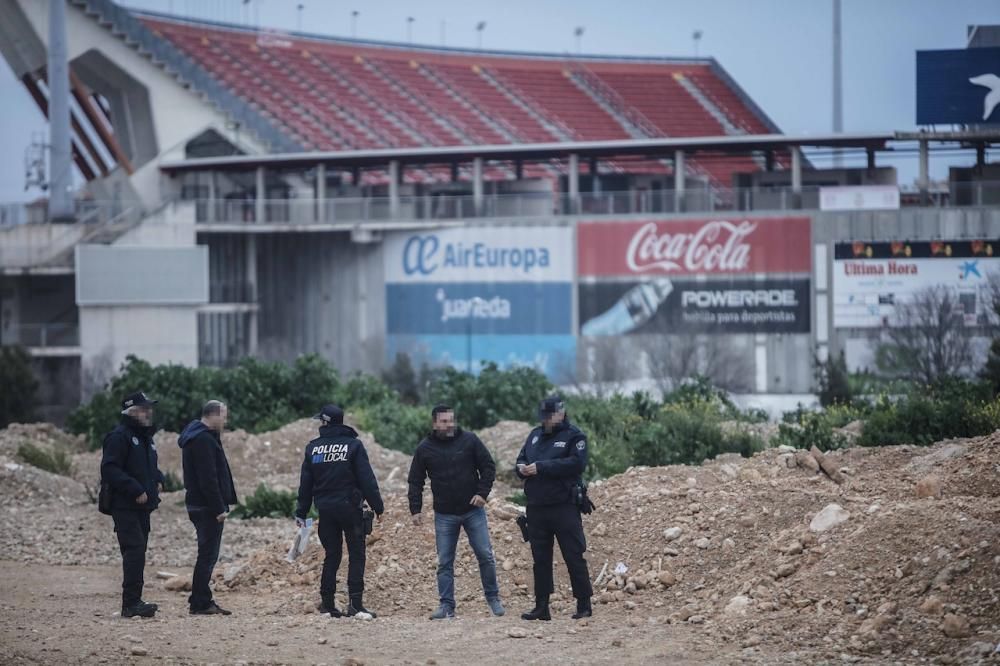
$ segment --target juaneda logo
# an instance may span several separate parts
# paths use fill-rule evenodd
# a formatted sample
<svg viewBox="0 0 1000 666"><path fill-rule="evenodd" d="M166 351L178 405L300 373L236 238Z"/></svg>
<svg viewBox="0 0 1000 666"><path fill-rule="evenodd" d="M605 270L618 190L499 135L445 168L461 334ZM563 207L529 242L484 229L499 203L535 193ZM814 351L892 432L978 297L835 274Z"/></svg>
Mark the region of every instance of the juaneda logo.
<svg viewBox="0 0 1000 666"><path fill-rule="evenodd" d="M745 220L736 224L726 221L710 221L693 233L659 234L657 224L652 221L639 229L629 243L627 251L627 265L633 272L643 272L656 269L667 271L708 272L738 272L748 270L751 245L746 241L757 227L755 223Z"/></svg>

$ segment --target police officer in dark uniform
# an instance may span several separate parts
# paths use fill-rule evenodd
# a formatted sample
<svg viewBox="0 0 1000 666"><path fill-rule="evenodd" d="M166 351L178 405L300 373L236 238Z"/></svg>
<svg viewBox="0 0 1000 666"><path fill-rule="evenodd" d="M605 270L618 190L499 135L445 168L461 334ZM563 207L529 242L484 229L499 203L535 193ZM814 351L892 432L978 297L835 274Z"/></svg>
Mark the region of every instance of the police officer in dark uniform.
<svg viewBox="0 0 1000 666"><path fill-rule="evenodd" d="M101 465L101 492L107 502L102 498L102 510L112 516L122 558L123 570L121 617L153 617L158 609L156 604L144 602L141 598L144 582L144 565L150 527L150 513L158 507L164 477L158 467L158 457L153 440L153 406L157 403L140 391L126 396L121 403L121 419L119 425L104 437Z"/></svg>
<svg viewBox="0 0 1000 666"><path fill-rule="evenodd" d="M339 618L345 614L336 608L334 599L337 572L342 558L343 541L346 540L349 559L347 583L349 600L346 615L353 616L362 612L376 615L363 606L366 537L363 516L363 502L367 502L380 521L385 509L376 478L364 447L353 428L343 424L343 409L328 403L315 418L320 420L319 436L306 446L301 470L296 517L296 524L302 527L314 501L319 514L319 538L326 552L320 586L322 605L320 611Z"/></svg>
<svg viewBox="0 0 1000 666"><path fill-rule="evenodd" d="M552 396L542 401L539 411L540 425L530 433L517 459L515 474L524 481L524 490L527 502L527 531L532 553L536 607L520 617L526 620L550 620L549 597L553 589L553 544L557 540L569 573L573 594L577 601L577 611L572 617L578 620L592 615L591 597L593 593L587 563L584 557L586 543L582 525L581 510L577 498L588 456L586 435L566 419L565 405L559 396Z"/></svg>

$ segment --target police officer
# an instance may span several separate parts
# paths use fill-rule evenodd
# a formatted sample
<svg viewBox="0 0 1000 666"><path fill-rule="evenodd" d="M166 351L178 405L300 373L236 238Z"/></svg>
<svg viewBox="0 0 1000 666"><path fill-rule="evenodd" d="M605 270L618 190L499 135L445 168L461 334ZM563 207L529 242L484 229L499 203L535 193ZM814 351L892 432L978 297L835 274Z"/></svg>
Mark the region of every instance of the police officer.
<svg viewBox="0 0 1000 666"><path fill-rule="evenodd" d="M535 608L521 616L523 620L550 620L549 597L553 589L553 544L557 540L569 573L573 594L577 601L577 611L572 617L578 620L592 615L591 597L593 593L587 563L584 557L586 544L576 492L587 463L588 452L585 434L567 420L563 400L558 396L551 396L542 401L539 411L540 425L530 433L517 459L515 474L524 481L524 490L527 502L527 529L533 560L534 585L536 601Z"/></svg>
<svg viewBox="0 0 1000 666"><path fill-rule="evenodd" d="M320 420L319 436L306 446L301 471L295 524L302 526L314 501L319 514L319 538L326 552L320 584L321 612L329 613L333 617L341 617L345 614L336 608L334 599L337 572L342 558L342 541L346 540L349 559L347 583L349 599L346 615L353 616L362 612L376 615L363 606L366 537L363 518L363 502L367 502L381 523L384 506L377 482L365 449L353 428L343 424L343 409L328 403L314 418Z"/></svg>
<svg viewBox="0 0 1000 666"><path fill-rule="evenodd" d="M104 437L101 466L101 480L109 495L110 510L122 557L123 575L121 617L153 617L158 609L156 604L144 602L141 597L144 583L144 565L150 527L150 513L157 508L164 478L158 467L158 457L153 440L153 406L157 403L141 391L126 396L121 403L121 417L119 425Z"/></svg>

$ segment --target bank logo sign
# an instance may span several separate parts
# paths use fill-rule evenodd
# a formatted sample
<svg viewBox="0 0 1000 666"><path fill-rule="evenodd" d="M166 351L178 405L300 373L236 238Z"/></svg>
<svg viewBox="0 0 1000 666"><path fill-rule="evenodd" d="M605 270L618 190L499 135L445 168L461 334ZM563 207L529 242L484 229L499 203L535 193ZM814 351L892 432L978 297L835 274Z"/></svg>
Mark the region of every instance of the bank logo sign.
<svg viewBox="0 0 1000 666"><path fill-rule="evenodd" d="M386 256L387 282L433 282L496 281L506 282L525 281L572 281L571 253L572 233L568 227L526 227L463 228L395 235L388 240L385 248Z"/></svg>
<svg viewBox="0 0 1000 666"><path fill-rule="evenodd" d="M917 125L946 124L1000 124L1000 47L964 49L923 51L917 51Z"/></svg>

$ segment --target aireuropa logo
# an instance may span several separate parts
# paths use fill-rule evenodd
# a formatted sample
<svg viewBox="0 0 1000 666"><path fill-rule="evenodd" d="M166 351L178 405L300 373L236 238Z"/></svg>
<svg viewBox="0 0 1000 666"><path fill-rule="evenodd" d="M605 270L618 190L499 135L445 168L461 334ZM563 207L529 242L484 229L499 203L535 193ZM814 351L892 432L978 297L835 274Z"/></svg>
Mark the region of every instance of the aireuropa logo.
<svg viewBox="0 0 1000 666"><path fill-rule="evenodd" d="M442 242L438 235L414 235L407 240L403 248L402 259L403 272L407 275L431 275L440 269L467 269L476 270L499 269L511 269L529 274L536 268L542 269L550 267L550 254L548 248L525 246L496 246L481 242L466 243L460 242Z"/></svg>

